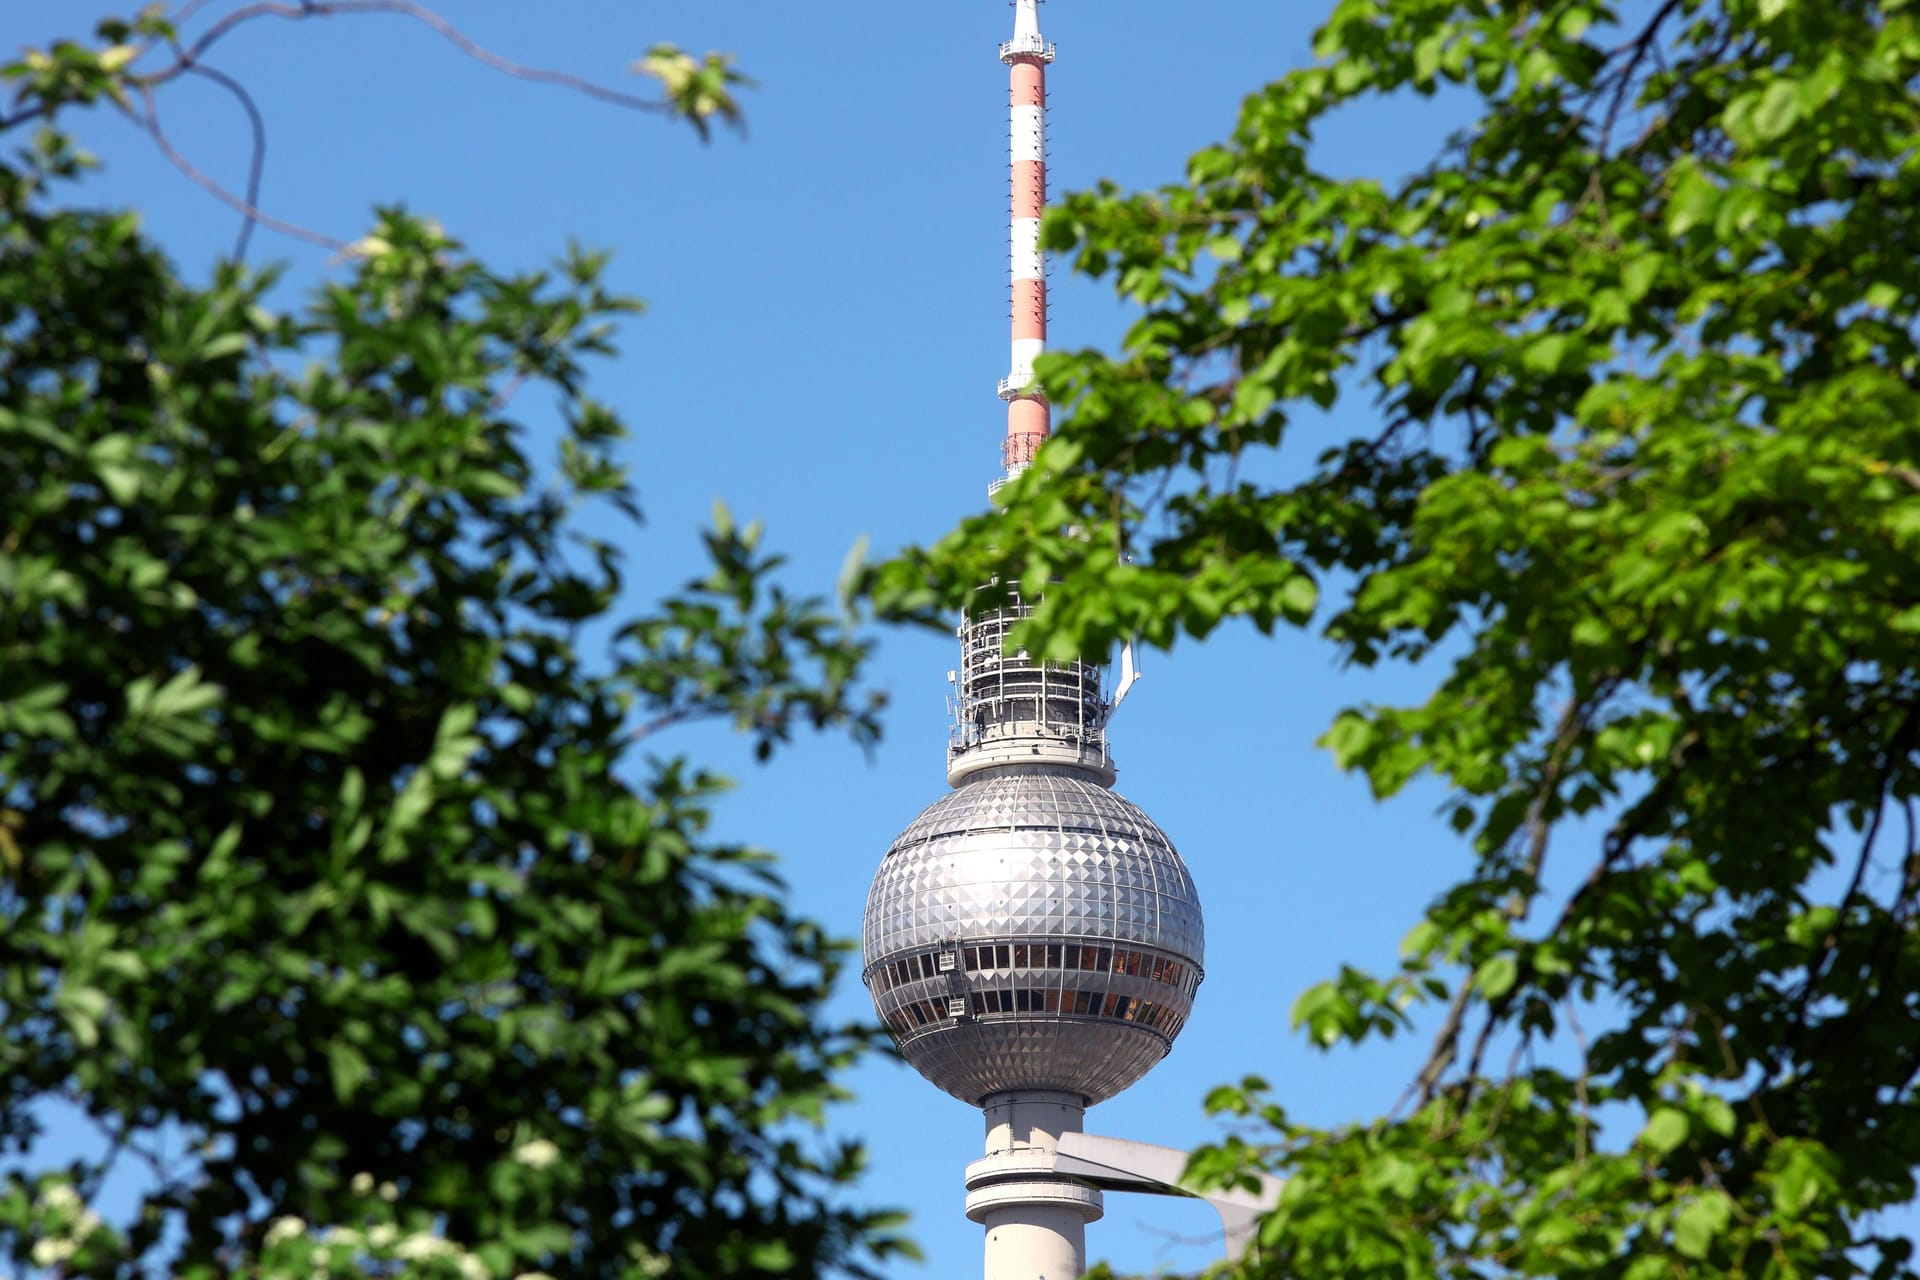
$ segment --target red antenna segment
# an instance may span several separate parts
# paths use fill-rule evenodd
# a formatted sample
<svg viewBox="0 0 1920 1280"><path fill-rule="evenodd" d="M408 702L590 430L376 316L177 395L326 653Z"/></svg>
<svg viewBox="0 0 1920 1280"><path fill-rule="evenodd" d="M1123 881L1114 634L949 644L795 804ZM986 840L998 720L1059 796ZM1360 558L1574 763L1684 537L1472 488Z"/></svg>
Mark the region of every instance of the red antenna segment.
<svg viewBox="0 0 1920 1280"><path fill-rule="evenodd" d="M1010 268L1012 292L1011 362L1008 376L999 383L1000 398L1008 402L1008 428L1002 458L1010 476L1028 465L1050 432L1050 409L1044 395L1033 384L1034 361L1045 349L1047 329L1047 288L1038 230L1047 195L1045 143L1046 67L1054 60L1056 48L1039 34L1038 0L1017 0L1015 37L1001 46L1000 58L1010 69L1010 159L1012 199L1010 241Z"/></svg>

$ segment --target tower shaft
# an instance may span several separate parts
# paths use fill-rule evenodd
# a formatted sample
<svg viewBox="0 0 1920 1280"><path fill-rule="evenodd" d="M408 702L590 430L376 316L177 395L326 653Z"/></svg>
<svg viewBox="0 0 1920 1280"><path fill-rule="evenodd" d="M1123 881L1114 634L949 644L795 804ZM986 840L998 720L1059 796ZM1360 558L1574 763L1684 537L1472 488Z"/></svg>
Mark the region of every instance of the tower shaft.
<svg viewBox="0 0 1920 1280"><path fill-rule="evenodd" d="M995 1094L984 1101L986 1156L967 1167L967 1214L986 1228L984 1280L1079 1280L1085 1270L1085 1228L1104 1214L1102 1192L1053 1172L1061 1134L1083 1132L1085 1108L1081 1096L1047 1091Z"/></svg>
<svg viewBox="0 0 1920 1280"><path fill-rule="evenodd" d="M1010 69L1010 188L1011 358L1009 372L998 389L1008 404L1008 426L1002 459L1010 475L1028 465L1050 431L1050 410L1044 395L1032 386L1034 362L1045 349L1047 333L1047 286L1038 233L1047 195L1046 138L1046 68L1054 59L1056 49L1039 34L1038 0L1017 0L1015 37L1001 46L1001 59Z"/></svg>

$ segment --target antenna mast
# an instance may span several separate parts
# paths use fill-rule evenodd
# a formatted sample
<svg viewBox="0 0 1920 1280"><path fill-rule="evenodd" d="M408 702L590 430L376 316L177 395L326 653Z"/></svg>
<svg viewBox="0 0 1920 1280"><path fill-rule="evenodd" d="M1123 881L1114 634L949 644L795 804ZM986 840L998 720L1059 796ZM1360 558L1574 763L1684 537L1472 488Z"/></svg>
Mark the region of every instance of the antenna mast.
<svg viewBox="0 0 1920 1280"><path fill-rule="evenodd" d="M1006 653L1009 629L1032 612L1032 605L1015 596L1003 605L966 615L961 624L962 666L956 674L955 725L949 748L948 779L956 786L977 773L1010 765L1060 765L1082 770L1106 786L1115 780L1104 729L1111 706L1103 691L1104 672L1099 664L1042 662L1024 652ZM1034 362L1046 347L1047 292L1038 232L1047 194L1045 147L1046 71L1057 50L1039 33L1038 0L1017 0L1014 37L1000 46L1000 60L1010 68L1011 292L1011 366L998 391L1008 405L1007 434L1001 451L1006 477L989 486L989 493L1026 469L1050 433L1050 406L1033 380Z"/></svg>
<svg viewBox="0 0 1920 1280"><path fill-rule="evenodd" d="M1016 0L1015 37L1000 46L1000 58L1010 69L1010 176L1011 196L1010 257L1011 297L1011 361L1008 376L999 383L999 395L1009 406L1003 462L1009 477L1026 468L1050 432L1050 410L1044 395L1032 385L1034 361L1045 350L1048 312L1045 268L1039 244L1039 226L1047 195L1046 148L1046 70L1057 50L1040 35L1037 0Z"/></svg>

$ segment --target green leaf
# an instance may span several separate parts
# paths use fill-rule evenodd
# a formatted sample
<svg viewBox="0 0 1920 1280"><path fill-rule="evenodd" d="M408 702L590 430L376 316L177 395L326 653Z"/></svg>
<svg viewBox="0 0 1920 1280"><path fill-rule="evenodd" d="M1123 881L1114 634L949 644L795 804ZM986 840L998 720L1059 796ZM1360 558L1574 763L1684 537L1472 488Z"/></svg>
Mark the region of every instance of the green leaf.
<svg viewBox="0 0 1920 1280"><path fill-rule="evenodd" d="M1628 297L1636 303L1647 296L1661 273L1664 261L1661 257L1648 253L1633 258L1626 262L1621 271L1622 286Z"/></svg>
<svg viewBox="0 0 1920 1280"><path fill-rule="evenodd" d="M1336 718L1332 726L1320 740L1320 744L1333 752L1337 768L1348 770L1358 767L1376 742L1377 732L1371 720L1359 712L1345 711Z"/></svg>
<svg viewBox="0 0 1920 1280"><path fill-rule="evenodd" d="M1732 1137L1737 1127L1737 1119L1732 1106L1723 1098L1713 1095L1706 1095L1700 1101L1698 1114L1703 1124L1712 1132L1723 1137Z"/></svg>
<svg viewBox="0 0 1920 1280"><path fill-rule="evenodd" d="M1732 1218L1732 1202L1723 1191L1709 1190L1700 1194L1684 1205L1675 1219L1674 1228L1675 1247L1683 1256L1699 1260L1708 1256L1716 1239L1722 1234Z"/></svg>
<svg viewBox="0 0 1920 1280"><path fill-rule="evenodd" d="M1774 141L1788 133L1798 121L1800 112L1799 96L1794 82L1783 79L1769 84L1762 94L1752 120L1754 136L1761 143Z"/></svg>
<svg viewBox="0 0 1920 1280"><path fill-rule="evenodd" d="M124 506L133 502L139 495L142 482L142 470L137 466L129 463L100 461L95 463L95 473L104 488L115 503Z"/></svg>
<svg viewBox="0 0 1920 1280"><path fill-rule="evenodd" d="M1297 621L1303 621L1311 617L1318 603L1319 593L1317 584L1309 577L1303 574L1294 574L1285 580L1280 589L1280 604L1285 615Z"/></svg>
<svg viewBox="0 0 1920 1280"><path fill-rule="evenodd" d="M372 1067L364 1054L353 1045L341 1040L331 1040L324 1047L335 1097L342 1103L351 1102L358 1091L373 1075Z"/></svg>
<svg viewBox="0 0 1920 1280"><path fill-rule="evenodd" d="M1323 982L1307 989L1295 1002L1291 1011L1291 1024L1296 1030L1304 1026L1315 1044L1324 1048L1337 1042L1357 1025L1357 1012L1347 997L1335 983Z"/></svg>
<svg viewBox="0 0 1920 1280"><path fill-rule="evenodd" d="M1504 952L1491 957L1480 965L1474 974L1474 981L1483 996L1490 1000L1497 1000L1507 995L1517 983L1519 972L1517 958L1511 953Z"/></svg>
<svg viewBox="0 0 1920 1280"><path fill-rule="evenodd" d="M166 718L190 716L219 704L224 692L217 686L205 682L198 666L187 666L153 691L140 710L143 714L157 718Z"/></svg>
<svg viewBox="0 0 1920 1280"><path fill-rule="evenodd" d="M1670 1107L1661 1107L1653 1112L1640 1136L1640 1143L1656 1156L1663 1156L1673 1151L1686 1142L1691 1131L1691 1122L1685 1113Z"/></svg>
<svg viewBox="0 0 1920 1280"><path fill-rule="evenodd" d="M1696 167L1687 167L1681 171L1669 202L1666 223L1669 234L1678 238L1701 226L1711 226L1716 220L1725 194Z"/></svg>
<svg viewBox="0 0 1920 1280"><path fill-rule="evenodd" d="M106 1016L110 1003L108 995L97 987L67 983L62 985L55 999L55 1005L75 1042L83 1051L95 1048L100 1042L100 1024Z"/></svg>
<svg viewBox="0 0 1920 1280"><path fill-rule="evenodd" d="M1230 263L1239 261L1243 255L1244 249L1239 239L1232 235L1220 235L1209 239L1206 246L1209 254L1222 263Z"/></svg>
<svg viewBox="0 0 1920 1280"><path fill-rule="evenodd" d="M836 579L836 598L843 609L851 609L867 567L870 541L868 535L862 533L849 548Z"/></svg>
<svg viewBox="0 0 1920 1280"><path fill-rule="evenodd" d="M1533 339L1526 347L1523 354L1523 365L1534 372L1553 373L1558 371L1575 349L1574 339L1569 335L1561 333L1547 333Z"/></svg>
<svg viewBox="0 0 1920 1280"><path fill-rule="evenodd" d="M786 1242L778 1240L762 1240L751 1245L749 1251L749 1263L757 1269L774 1274L785 1274L791 1271L794 1265L795 1256L792 1249Z"/></svg>

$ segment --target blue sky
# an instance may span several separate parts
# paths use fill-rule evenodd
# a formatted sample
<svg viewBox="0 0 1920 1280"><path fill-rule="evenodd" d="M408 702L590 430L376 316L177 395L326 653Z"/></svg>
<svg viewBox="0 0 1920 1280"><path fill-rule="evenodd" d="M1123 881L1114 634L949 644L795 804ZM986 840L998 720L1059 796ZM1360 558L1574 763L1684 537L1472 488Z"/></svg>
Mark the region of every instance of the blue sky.
<svg viewBox="0 0 1920 1280"><path fill-rule="evenodd" d="M374 205L400 202L433 216L498 267L537 266L574 240L615 251L614 284L650 302L593 385L636 429L630 451L649 525L629 549L635 608L695 570L698 530L715 498L768 523L770 542L792 555L794 584L827 593L849 546L864 533L878 550L933 538L983 503L1005 417L993 386L1006 369L1005 76L994 49L1012 28L1008 5L975 0L838 7L758 0L679 5L592 0L536 7L500 0L451 0L441 10L478 41L513 58L645 91L625 67L656 41L733 51L761 87L745 97L751 132L701 146L690 130L489 72L401 17L254 23L210 60L251 87L267 120L266 209L345 241L365 231ZM1200 1109L1210 1086L1257 1071L1303 1119L1331 1123L1384 1111L1406 1085L1421 1045L1317 1054L1286 1028L1296 992L1347 964L1384 969L1428 898L1467 864L1427 788L1380 806L1311 744L1342 706L1417 698L1420 673L1342 671L1316 638L1234 632L1171 656L1153 655L1112 731L1120 786L1174 837L1198 882L1208 920L1207 980L1175 1052L1141 1085L1089 1114L1094 1131L1189 1148L1220 1133ZM1328 5L1267 0L1059 0L1042 13L1061 55L1052 72L1052 172L1056 191L1108 178L1132 187L1177 180L1187 154L1230 132L1241 95L1307 59L1312 26ZM723 833L779 850L798 905L846 937L856 934L868 881L890 839L943 790L944 674L956 657L943 637L888 632L872 676L895 697L886 740L871 760L841 742L805 743L764 767L716 731L667 740L739 775ZM874 1059L849 1080L859 1097L833 1123L871 1146L870 1200L907 1206L932 1261L901 1277L974 1275L981 1231L962 1216L961 1169L981 1152L981 1119L897 1064ZM234 238L235 218L167 165L138 131L102 112L79 129L108 165L92 198L136 205L187 275L199 277ZM1110 1197L1089 1251L1131 1271L1205 1266L1210 1215L1197 1204ZM1450 123L1446 107L1417 101L1338 117L1317 141L1327 169L1392 177L1428 157ZM249 132L239 108L209 84L179 82L160 99L170 137L198 166L236 188L243 184ZM1127 319L1105 291L1054 269L1054 345L1114 345ZM10 0L0 39L8 49L80 32L115 7L84 0ZM290 263L289 290L325 273L326 253L262 232L252 258ZM1300 450L1370 426L1357 402L1301 428ZM835 1007L843 1017L867 1016L865 993L850 973Z"/></svg>

